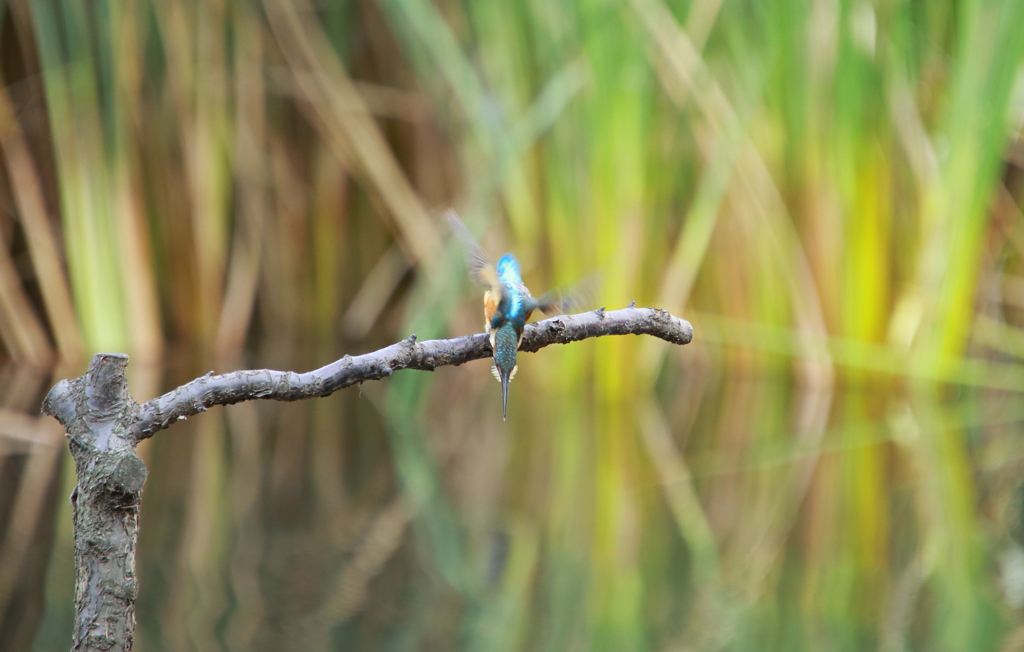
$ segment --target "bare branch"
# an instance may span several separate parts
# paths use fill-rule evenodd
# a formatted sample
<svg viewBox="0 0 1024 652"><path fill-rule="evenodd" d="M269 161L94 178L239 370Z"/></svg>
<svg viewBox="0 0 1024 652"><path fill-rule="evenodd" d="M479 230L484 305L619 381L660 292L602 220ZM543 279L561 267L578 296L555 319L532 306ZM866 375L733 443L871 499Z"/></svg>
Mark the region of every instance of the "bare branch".
<svg viewBox="0 0 1024 652"><path fill-rule="evenodd" d="M130 650L134 639L136 584L135 565L139 504L147 470L135 450L137 442L176 422L215 406L256 399L295 400L324 396L354 384L385 377L400 369L432 370L442 365L457 365L492 355L487 334L417 343L414 336L373 353L341 359L315 371L302 374L268 370L242 371L216 376L208 374L140 406L128 395L126 375L128 356L115 353L97 353L86 376L58 382L43 401L43 411L59 420L67 431L79 481L70 499L74 508L76 587L76 626L73 650L92 651ZM635 308L632 303L625 309L607 312L603 309L553 318L527 326L520 349L531 353L551 344L571 342L604 335L649 334L676 344L687 344L692 338L691 324L662 310Z"/></svg>
<svg viewBox="0 0 1024 652"><path fill-rule="evenodd" d="M319 369L305 373L259 370L238 371L222 375L207 374L142 405L138 420L132 427L132 432L140 441L172 424L216 405L226 405L256 399L291 401L326 396L351 385L384 378L401 369L433 370L440 366L461 364L491 356L487 334L479 334L452 339L417 342L415 336L374 352L356 356L346 356ZM651 335L675 344L687 344L692 338L692 327L688 322L665 311L651 308L635 308L632 304L625 309L607 312L603 309L545 320L527 325L520 351L533 352L552 344L563 344L588 338L609 335Z"/></svg>

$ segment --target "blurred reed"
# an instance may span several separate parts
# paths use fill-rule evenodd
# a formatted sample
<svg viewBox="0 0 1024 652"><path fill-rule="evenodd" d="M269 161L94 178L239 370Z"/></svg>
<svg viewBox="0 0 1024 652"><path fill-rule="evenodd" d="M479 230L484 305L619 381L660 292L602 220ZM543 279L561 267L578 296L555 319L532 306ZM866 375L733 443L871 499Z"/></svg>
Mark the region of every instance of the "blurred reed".
<svg viewBox="0 0 1024 652"><path fill-rule="evenodd" d="M49 649L66 642L72 596L67 484L53 425L27 417L56 378L76 374L97 349L128 352L133 395L142 401L206 371L253 367L305 369L415 333L422 338L477 332L481 316L439 212L453 204L494 255L514 250L536 293L602 272L601 305L654 304L692 319L697 338L681 351L644 339L607 338L526 357L511 393L509 423L499 420L498 392L483 366L408 374L308 405L241 405L208 414L143 447L151 472L143 509L139 650L417 649L532 650L1000 649L1021 639L1021 616L998 582L1007 545L1002 510L1020 476L1024 277L1022 262L1024 4L1008 0L915 2L466 0L72 2L0 2L0 389L0 642L0 647Z"/></svg>

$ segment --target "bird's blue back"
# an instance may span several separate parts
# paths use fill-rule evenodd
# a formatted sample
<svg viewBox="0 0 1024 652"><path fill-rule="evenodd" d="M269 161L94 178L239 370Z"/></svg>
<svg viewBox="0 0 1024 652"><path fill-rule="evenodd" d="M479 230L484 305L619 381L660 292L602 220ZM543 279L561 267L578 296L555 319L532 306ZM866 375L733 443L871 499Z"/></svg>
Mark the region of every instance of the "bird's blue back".
<svg viewBox="0 0 1024 652"><path fill-rule="evenodd" d="M497 266L498 281L502 284L503 295L500 310L506 320L515 322L520 330L525 326L526 313L523 298L524 288L518 262L512 254L507 253L499 259Z"/></svg>

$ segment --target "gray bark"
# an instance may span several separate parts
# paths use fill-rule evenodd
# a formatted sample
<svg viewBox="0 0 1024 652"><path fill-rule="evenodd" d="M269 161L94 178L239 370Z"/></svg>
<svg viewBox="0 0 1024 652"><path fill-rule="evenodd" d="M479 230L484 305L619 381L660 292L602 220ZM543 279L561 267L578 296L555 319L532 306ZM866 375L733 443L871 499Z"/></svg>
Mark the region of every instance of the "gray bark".
<svg viewBox="0 0 1024 652"><path fill-rule="evenodd" d="M138 590L135 567L139 501L148 470L135 451L137 443L178 421L216 406L257 399L294 400L327 396L340 389L369 380L379 380L401 369L432 370L443 365L458 365L492 355L487 334L417 343L415 335L381 350L358 356L348 356L308 373L254 370L203 376L140 406L128 394L126 377L127 355L112 353L96 354L85 377L59 381L43 401L43 412L56 418L66 429L79 480L73 493L76 584L76 621L73 651L132 650L135 627L135 601ZM549 319L526 326L520 350L532 353L548 345L607 335L646 334L680 345L692 340L692 327L684 320L660 310L635 308L632 304L623 310L600 310Z"/></svg>
<svg viewBox="0 0 1024 652"><path fill-rule="evenodd" d="M128 394L125 373L128 357L122 354L99 354L94 357L86 375L72 380L61 380L49 393L43 403L43 411L58 419L65 427L79 480L73 493L76 583L75 601L77 615L72 650L128 650L132 649L135 627L135 601L138 586L135 574L135 550L138 532L138 513L141 490L147 474L146 467L135 451L137 441L127 428L137 420L139 407Z"/></svg>

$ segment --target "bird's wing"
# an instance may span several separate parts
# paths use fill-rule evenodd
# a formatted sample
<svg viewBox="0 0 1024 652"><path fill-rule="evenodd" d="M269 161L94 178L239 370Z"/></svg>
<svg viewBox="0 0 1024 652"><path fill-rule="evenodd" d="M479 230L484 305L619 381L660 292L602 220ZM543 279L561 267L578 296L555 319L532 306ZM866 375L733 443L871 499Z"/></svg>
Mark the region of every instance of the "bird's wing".
<svg viewBox="0 0 1024 652"><path fill-rule="evenodd" d="M550 316L558 314L564 314L574 308L578 308L591 302L598 291L600 286L600 277L594 274L587 277L575 287L568 291L558 289L549 291L537 299L529 298L532 306Z"/></svg>
<svg viewBox="0 0 1024 652"><path fill-rule="evenodd" d="M495 299L495 306L501 301L501 287L495 267L489 260L481 247L458 216L454 210L449 209L446 214L451 229L462 242L465 250L465 257L467 270L472 280L479 285L489 288Z"/></svg>

